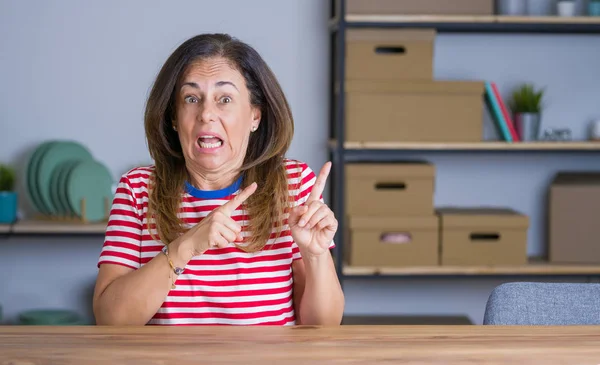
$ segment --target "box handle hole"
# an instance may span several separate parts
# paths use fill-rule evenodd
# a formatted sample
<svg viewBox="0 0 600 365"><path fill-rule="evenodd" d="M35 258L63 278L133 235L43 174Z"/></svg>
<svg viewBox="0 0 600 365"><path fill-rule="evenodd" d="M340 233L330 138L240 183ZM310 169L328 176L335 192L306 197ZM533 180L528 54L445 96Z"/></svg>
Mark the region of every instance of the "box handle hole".
<svg viewBox="0 0 600 365"><path fill-rule="evenodd" d="M405 47L401 46L378 46L374 49L376 54L392 55L406 54L406 50Z"/></svg>
<svg viewBox="0 0 600 365"><path fill-rule="evenodd" d="M376 183L375 188L378 190L402 190L406 189L406 185L407 184L399 182L401 183Z"/></svg>
<svg viewBox="0 0 600 365"><path fill-rule="evenodd" d="M380 238L380 242L384 243L399 244L404 244L409 243L412 241L412 237L410 233L406 232L386 232L381 234Z"/></svg>
<svg viewBox="0 0 600 365"><path fill-rule="evenodd" d="M498 241L500 238L500 234L498 233L471 233L469 238L473 241Z"/></svg>

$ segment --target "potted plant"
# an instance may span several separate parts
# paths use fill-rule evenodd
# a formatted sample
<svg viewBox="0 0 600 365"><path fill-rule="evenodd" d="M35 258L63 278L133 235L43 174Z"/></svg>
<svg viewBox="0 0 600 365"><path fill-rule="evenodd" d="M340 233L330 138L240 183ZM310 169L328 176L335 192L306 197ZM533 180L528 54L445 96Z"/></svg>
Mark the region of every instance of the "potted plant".
<svg viewBox="0 0 600 365"><path fill-rule="evenodd" d="M15 222L17 214L17 194L15 190L15 170L9 166L0 164L0 224L9 224Z"/></svg>
<svg viewBox="0 0 600 365"><path fill-rule="evenodd" d="M523 84L513 91L510 105L515 123L516 130L519 136L522 141L529 141L538 140L541 121L542 101L545 90L543 89L536 90L532 84Z"/></svg>

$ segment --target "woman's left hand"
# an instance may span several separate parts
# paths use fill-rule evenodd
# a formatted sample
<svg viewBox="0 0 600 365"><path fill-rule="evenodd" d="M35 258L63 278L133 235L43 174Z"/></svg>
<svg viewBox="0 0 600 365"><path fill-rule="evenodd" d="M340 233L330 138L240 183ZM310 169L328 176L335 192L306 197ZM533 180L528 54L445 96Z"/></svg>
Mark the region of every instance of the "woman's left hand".
<svg viewBox="0 0 600 365"><path fill-rule="evenodd" d="M331 162L327 162L321 170L312 188L311 194L303 205L293 208L290 213L288 221L291 231L292 236L299 248L303 257L308 256L319 256L327 252L337 230L338 226L338 222L335 218L333 213L329 207L320 201L320 198L325 186L331 167Z"/></svg>

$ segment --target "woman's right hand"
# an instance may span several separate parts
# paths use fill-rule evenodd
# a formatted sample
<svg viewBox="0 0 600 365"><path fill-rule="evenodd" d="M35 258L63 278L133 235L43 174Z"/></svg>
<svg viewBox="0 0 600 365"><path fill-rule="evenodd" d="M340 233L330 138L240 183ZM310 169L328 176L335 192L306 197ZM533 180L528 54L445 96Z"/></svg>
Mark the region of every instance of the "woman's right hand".
<svg viewBox="0 0 600 365"><path fill-rule="evenodd" d="M234 211L240 206L256 191L257 183L252 183L229 201L214 210L199 223L192 228L173 243L178 246L180 253L182 248L192 256L184 258L189 260L193 257L201 254L213 247L226 248L231 242L242 241L241 230L240 224L230 217Z"/></svg>

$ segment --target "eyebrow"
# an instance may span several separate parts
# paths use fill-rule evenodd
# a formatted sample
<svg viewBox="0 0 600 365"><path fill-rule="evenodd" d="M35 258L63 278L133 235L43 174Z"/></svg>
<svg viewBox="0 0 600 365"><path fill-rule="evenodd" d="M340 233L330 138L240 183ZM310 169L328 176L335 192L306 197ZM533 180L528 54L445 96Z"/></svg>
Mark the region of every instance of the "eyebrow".
<svg viewBox="0 0 600 365"><path fill-rule="evenodd" d="M214 85L217 87L221 87L225 85L230 85L234 87L235 89L239 91L239 90L235 84L231 82L227 81L219 81ZM185 86L189 86L196 89L200 89L199 85L197 83L193 82L186 82L182 84L181 88L183 88Z"/></svg>

